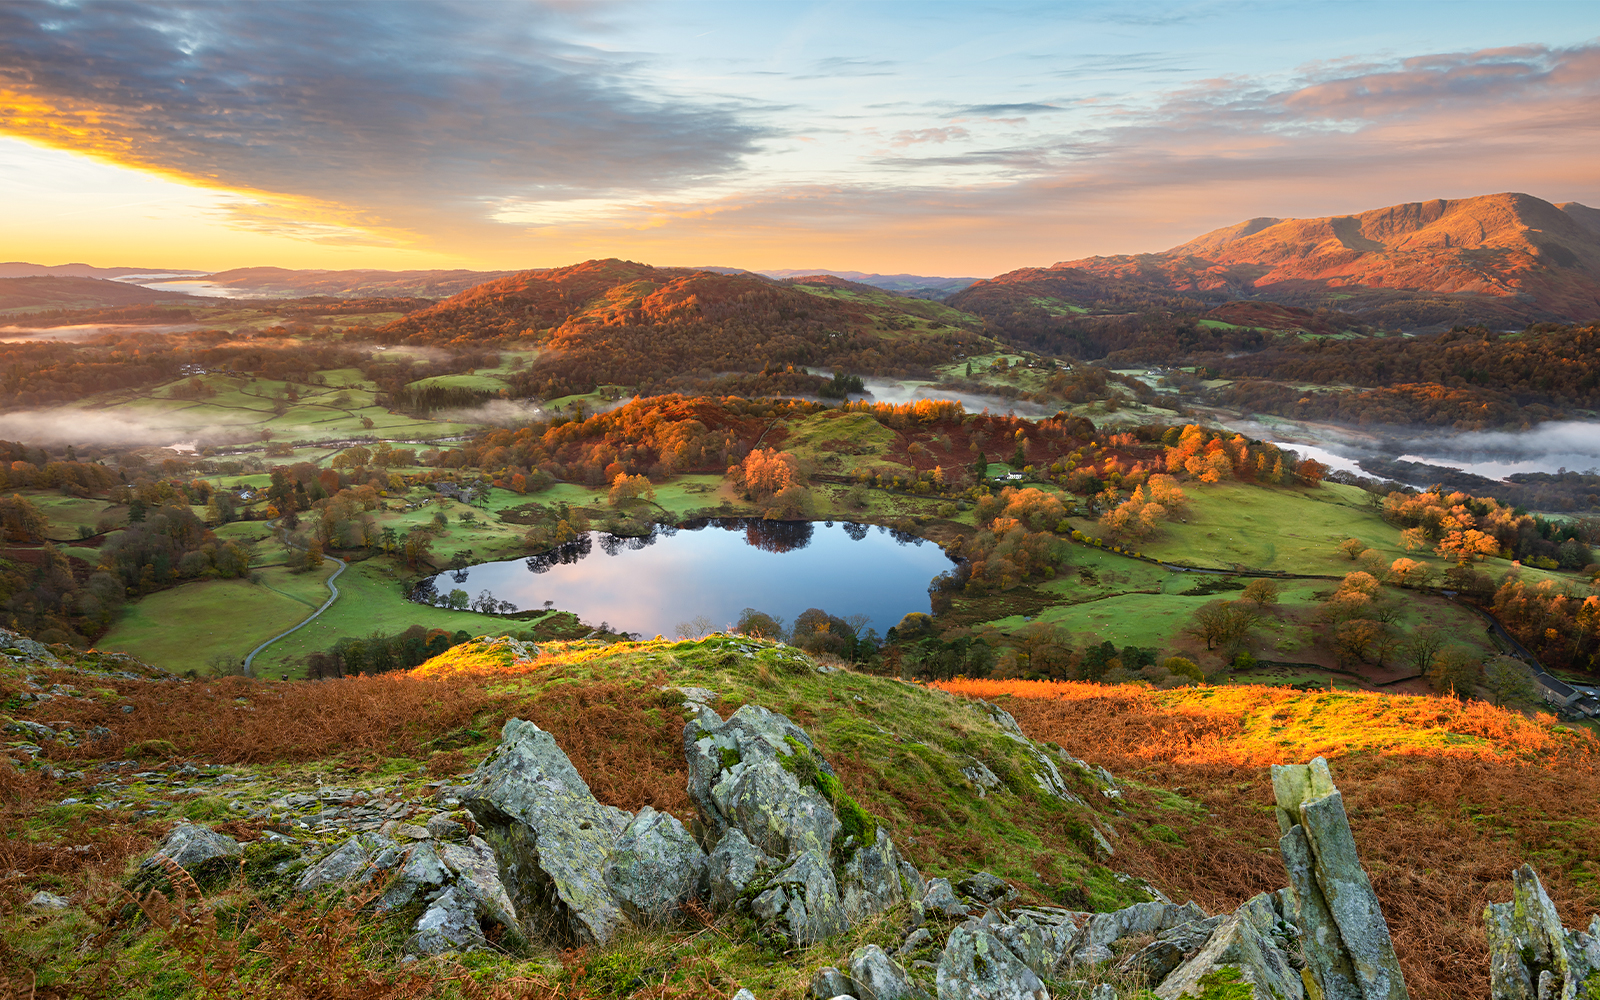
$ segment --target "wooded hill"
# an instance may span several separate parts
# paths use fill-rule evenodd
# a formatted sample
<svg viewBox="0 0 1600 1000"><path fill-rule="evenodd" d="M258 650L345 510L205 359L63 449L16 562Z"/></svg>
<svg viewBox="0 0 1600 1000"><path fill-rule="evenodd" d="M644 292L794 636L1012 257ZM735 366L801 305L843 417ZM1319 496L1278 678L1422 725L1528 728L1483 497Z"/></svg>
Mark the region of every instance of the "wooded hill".
<svg viewBox="0 0 1600 1000"><path fill-rule="evenodd" d="M487 341L549 348L519 379L518 390L548 398L612 383L648 387L675 375L710 380L717 374L790 366L840 366L859 373L908 374L948 361L978 345L979 320L933 304L867 288L847 289L777 282L754 275L662 268L612 259L541 272L529 271L483 284L378 329L375 337L386 343L460 344Z"/></svg>

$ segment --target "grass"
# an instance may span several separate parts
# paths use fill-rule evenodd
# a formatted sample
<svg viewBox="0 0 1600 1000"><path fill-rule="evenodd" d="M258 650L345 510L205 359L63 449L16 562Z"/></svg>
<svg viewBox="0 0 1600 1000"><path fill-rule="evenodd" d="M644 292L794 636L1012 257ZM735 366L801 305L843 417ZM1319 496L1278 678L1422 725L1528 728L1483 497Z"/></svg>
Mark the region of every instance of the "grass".
<svg viewBox="0 0 1600 1000"><path fill-rule="evenodd" d="M296 576L281 566L260 569L260 585L244 580L216 580L186 584L148 596L128 606L112 629L96 644L99 649L126 652L175 671L202 670L219 654L239 661L261 641L300 622L326 599L328 592L323 582L332 571L333 563L326 563L323 572Z"/></svg>

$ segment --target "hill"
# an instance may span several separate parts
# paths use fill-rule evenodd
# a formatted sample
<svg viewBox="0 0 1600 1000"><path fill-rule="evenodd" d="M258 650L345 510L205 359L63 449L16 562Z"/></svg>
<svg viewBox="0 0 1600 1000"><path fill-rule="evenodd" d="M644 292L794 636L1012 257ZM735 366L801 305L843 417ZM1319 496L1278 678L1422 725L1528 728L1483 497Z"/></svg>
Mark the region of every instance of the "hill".
<svg viewBox="0 0 1600 1000"><path fill-rule="evenodd" d="M0 812L16 835L0 839L0 980L10 992L44 998L254 996L541 998L725 997L746 986L761 1000L801 1000L826 966L861 972L851 949L877 944L929 983L941 942L977 904L995 904L984 922L1026 915L1083 943L1076 925L1098 926L1129 955L1153 936L1107 926L1149 912L1229 910L1284 885L1268 764L1329 756L1414 998L1487 998L1482 903L1511 897L1510 868L1536 857L1555 903L1570 922L1597 904L1588 852L1600 802L1592 737L1473 702L1230 686L1159 692L1137 685L951 682L949 692L855 672L764 640L722 633L680 642L526 644L501 637L466 641L412 671L292 684L242 678L183 680L122 655L75 652L1 632L0 686L13 739L0 759ZM500 732L538 732L510 719L530 720L561 763L539 795L586 809L561 832L580 839L594 820L656 824L668 844L718 837L719 802L746 830L779 801L698 784L707 771L754 783L770 726L780 727L776 762L824 790L824 820L844 825L832 844L841 894L862 875L875 833L925 878L946 879L965 896L895 901L818 939L787 940L760 893L773 883L712 853L709 891L678 921L658 915L619 935L573 920L578 946L528 914L589 915L602 888L513 896L517 914L426 937L430 916L479 885L518 884L519 866L470 860L520 849L502 836L483 781L512 751ZM1142 997L1136 967L1084 962L1040 966L1054 997ZM571 841L552 837L522 856L552 872ZM815 884L785 926L825 918ZM1160 890L1199 907L1121 909ZM159 843L183 869L137 862ZM673 856L661 851L648 871L659 879ZM1200 923L1202 942L1223 917ZM970 695L1000 699L1011 714Z"/></svg>
<svg viewBox="0 0 1600 1000"><path fill-rule="evenodd" d="M995 318L993 302L1028 297L1087 306L1113 289L1137 289L1152 297L1184 296L1203 301L1255 299L1311 308L1330 307L1353 313L1375 325L1408 329L1443 323L1521 324L1531 320L1586 320L1600 315L1600 212L1574 202L1558 206L1525 194L1507 193L1462 199L1409 203L1343 216L1308 219L1257 218L1210 232L1161 253L1086 258L1001 275L953 297L952 304Z"/></svg>
<svg viewBox="0 0 1600 1000"><path fill-rule="evenodd" d="M33 277L0 278L0 311L18 312L57 309L81 309L148 305L165 302L193 302L194 297L178 293L147 289L135 284L89 277L31 276Z"/></svg>
<svg viewBox="0 0 1600 1000"><path fill-rule="evenodd" d="M273 267L249 267L220 272L207 276L204 280L238 290L241 296L300 298L314 296L341 298L419 298L438 299L457 294L482 283L517 273L510 271L432 270L395 271L364 269L342 270L295 270Z"/></svg>
<svg viewBox="0 0 1600 1000"><path fill-rule="evenodd" d="M971 277L947 277L904 274L884 274L854 271L839 271L824 269L779 269L759 272L769 277L784 279L800 278L812 275L827 275L918 298L942 299L968 287L982 279Z"/></svg>
<svg viewBox="0 0 1600 1000"><path fill-rule="evenodd" d="M913 371L948 362L975 340L971 332L981 325L973 316L874 290L867 296L812 294L820 289L789 285L749 273L726 274L645 265L611 258L545 271L527 271L485 283L380 328L375 336L388 343L461 344L480 342L540 348L544 351L519 380L518 389L548 398L608 383L644 389L687 378L703 389L720 373L746 373L792 366L834 365L868 373ZM785 391L817 391L818 385L796 383ZM762 391L740 383L740 391Z"/></svg>

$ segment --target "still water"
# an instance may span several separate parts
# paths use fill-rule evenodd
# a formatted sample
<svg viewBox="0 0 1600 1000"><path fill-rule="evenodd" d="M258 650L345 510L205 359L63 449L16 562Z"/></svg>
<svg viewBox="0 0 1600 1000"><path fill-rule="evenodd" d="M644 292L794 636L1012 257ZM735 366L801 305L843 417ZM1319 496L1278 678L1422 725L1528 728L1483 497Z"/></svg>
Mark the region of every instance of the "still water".
<svg viewBox="0 0 1600 1000"><path fill-rule="evenodd" d="M863 613L880 635L911 611L929 612L927 588L932 579L955 565L937 544L876 525L730 518L693 522L680 529L661 528L645 538L621 538L595 531L553 552L443 572L425 582L413 598L440 604L456 589L476 603L486 596L520 611L540 608L548 602L590 624L643 635L674 635L677 625L703 615L716 629L731 625L748 606L791 622L804 610L817 607L839 618Z"/></svg>

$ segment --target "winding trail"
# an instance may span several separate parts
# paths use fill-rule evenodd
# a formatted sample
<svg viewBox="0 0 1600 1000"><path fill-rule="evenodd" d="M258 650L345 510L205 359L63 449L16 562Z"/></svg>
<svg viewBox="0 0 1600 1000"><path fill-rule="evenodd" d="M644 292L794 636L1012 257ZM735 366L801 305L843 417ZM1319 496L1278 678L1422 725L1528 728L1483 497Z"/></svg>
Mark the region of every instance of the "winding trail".
<svg viewBox="0 0 1600 1000"><path fill-rule="evenodd" d="M339 591L335 583L336 579L345 571L348 563L336 557L324 555L323 559L332 561L338 564L337 568L326 581L330 594L326 601L309 616L293 627L263 642L248 654L243 663L245 673L250 676L254 658L272 644L308 625L335 603L339 596ZM287 546L304 550L303 546L294 545L285 533L284 541ZM278 527L274 521L273 528Z"/></svg>

